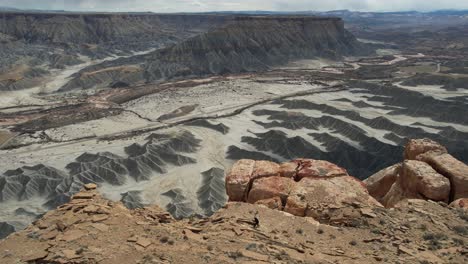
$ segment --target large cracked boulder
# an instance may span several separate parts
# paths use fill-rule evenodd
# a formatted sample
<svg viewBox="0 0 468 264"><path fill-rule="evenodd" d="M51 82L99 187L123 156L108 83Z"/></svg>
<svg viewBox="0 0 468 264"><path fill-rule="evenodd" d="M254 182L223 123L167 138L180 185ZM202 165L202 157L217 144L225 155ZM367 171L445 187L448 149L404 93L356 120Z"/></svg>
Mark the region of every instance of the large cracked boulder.
<svg viewBox="0 0 468 264"><path fill-rule="evenodd" d="M226 181L226 190L230 201L244 201L248 196L248 191L252 184L254 179L263 178L261 177L279 176L279 165L273 162L267 161L257 161L244 159L236 162L227 176Z"/></svg>
<svg viewBox="0 0 468 264"><path fill-rule="evenodd" d="M418 159L423 161L432 166L435 170L449 179L451 183L451 194L450 199L453 201L462 198L468 198L468 166L462 162L458 160L451 155L446 153L432 152L428 152L417 157Z"/></svg>
<svg viewBox="0 0 468 264"><path fill-rule="evenodd" d="M284 205L291 191L294 187L296 183L293 179L289 178L282 177L276 176L261 178L254 181L251 188L248 193L247 203L254 203L258 201L263 200L279 197Z"/></svg>
<svg viewBox="0 0 468 264"><path fill-rule="evenodd" d="M391 187L387 194L382 199L382 204L388 207L392 207L400 201L406 199L427 199L437 201L448 202L450 194L450 181L445 177L437 172L430 166L424 162L412 160L406 160L403 164L395 182Z"/></svg>
<svg viewBox="0 0 468 264"><path fill-rule="evenodd" d="M264 205L273 209L283 210L294 215L312 217L324 222L340 222L344 219L349 219L353 216L360 217L360 208L383 207L380 203L370 196L364 184L359 180L348 175L345 169L326 161L307 159L299 159L279 165L275 163L266 161L240 160L232 168L226 179L226 188L231 201L240 201Z"/></svg>

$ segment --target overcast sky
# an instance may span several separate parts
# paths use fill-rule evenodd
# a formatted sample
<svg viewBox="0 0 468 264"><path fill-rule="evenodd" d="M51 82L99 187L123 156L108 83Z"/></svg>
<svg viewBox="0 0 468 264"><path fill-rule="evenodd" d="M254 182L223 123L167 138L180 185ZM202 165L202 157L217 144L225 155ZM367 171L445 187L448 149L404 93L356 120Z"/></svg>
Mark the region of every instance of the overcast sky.
<svg viewBox="0 0 468 264"><path fill-rule="evenodd" d="M165 12L188 12L211 11L231 11L254 10L283 11L301 11L310 10L319 11L345 9L364 11L401 11L412 10L425 11L443 9L468 9L468 0L0 0L0 6L14 7L24 9L47 9L64 10L87 11L142 11Z"/></svg>

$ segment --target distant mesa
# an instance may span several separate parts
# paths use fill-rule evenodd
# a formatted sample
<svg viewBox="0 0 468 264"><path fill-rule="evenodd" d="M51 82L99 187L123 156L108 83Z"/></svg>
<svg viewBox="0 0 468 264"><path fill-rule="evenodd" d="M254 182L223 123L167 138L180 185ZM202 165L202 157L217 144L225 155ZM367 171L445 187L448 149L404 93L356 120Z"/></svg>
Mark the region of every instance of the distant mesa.
<svg viewBox="0 0 468 264"><path fill-rule="evenodd" d="M303 17L287 16L271 17L253 16L251 17L239 17L227 21L225 25L203 34L188 39L176 44L145 55L103 63L84 70L77 74L74 79L62 87L61 91L95 87L107 87L115 82L149 83L193 76L200 76L259 71L267 70L274 66L285 64L290 60L322 57L329 58L338 58L345 55L363 55L371 52L365 45L357 41L353 35L344 29L344 22L338 18ZM141 65L139 70L122 74L121 70L123 65Z"/></svg>

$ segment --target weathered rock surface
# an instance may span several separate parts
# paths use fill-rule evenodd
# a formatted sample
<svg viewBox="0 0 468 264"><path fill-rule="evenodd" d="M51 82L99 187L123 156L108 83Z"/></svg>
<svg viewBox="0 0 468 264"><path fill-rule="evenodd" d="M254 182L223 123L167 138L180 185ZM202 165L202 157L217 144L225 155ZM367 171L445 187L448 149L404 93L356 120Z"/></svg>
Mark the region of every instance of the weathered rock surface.
<svg viewBox="0 0 468 264"><path fill-rule="evenodd" d="M350 217L350 212L354 211L353 205L358 208L369 207L381 207L380 203L370 196L366 189L360 181L350 176L341 176L343 177L321 178L304 178L299 181L289 196L284 210L294 215L301 216L308 216L313 218L322 222L339 221L343 221L347 216L343 215L343 211L347 211Z"/></svg>
<svg viewBox="0 0 468 264"><path fill-rule="evenodd" d="M300 164L296 176L296 180L300 180L304 178L312 178L329 177L344 176L348 175L346 170L334 164L327 161L321 160L317 160L304 159L295 161Z"/></svg>
<svg viewBox="0 0 468 264"><path fill-rule="evenodd" d="M294 189L296 182L290 178L286 178L277 176L273 176L271 177L261 178L254 181L250 190L248 194L247 202L251 203L255 203L260 200L271 199L275 197L280 197L284 204L290 193Z"/></svg>
<svg viewBox="0 0 468 264"><path fill-rule="evenodd" d="M424 161L430 165L438 172L446 177L450 180L452 188L451 191L451 200L455 200L461 198L468 198L468 165L467 165L453 157L452 155L445 153L438 153L430 152L418 156L418 159Z"/></svg>
<svg viewBox="0 0 468 264"><path fill-rule="evenodd" d="M449 206L453 208L461 208L467 210L468 210L468 198L461 198L452 202Z"/></svg>
<svg viewBox="0 0 468 264"><path fill-rule="evenodd" d="M404 155L404 159L408 159L411 160L416 159L417 155L423 154L430 151L436 151L442 153L447 153L447 149L436 142L432 140L428 139L411 139L407 144L405 147Z"/></svg>
<svg viewBox="0 0 468 264"><path fill-rule="evenodd" d="M450 193L450 181L442 175L439 174L427 164L419 161L407 160L403 164L395 182L391 187L387 194L383 197L382 202L386 207L391 207L400 201L406 199L412 199L416 198L421 199L428 199L436 201L448 202Z"/></svg>
<svg viewBox="0 0 468 264"><path fill-rule="evenodd" d="M396 164L377 173L365 180L366 185L371 195L387 207L393 207L399 202L406 199L425 199L449 203L457 199L468 197L468 166L447 153L446 148L434 141L427 139L416 139L408 142L405 148L404 157L407 159L401 164Z"/></svg>
<svg viewBox="0 0 468 264"><path fill-rule="evenodd" d="M378 172L371 177L363 181L365 183L370 195L377 199L380 203L392 186L396 181L399 175L400 169L401 171L402 164L397 164L390 167L384 169Z"/></svg>
<svg viewBox="0 0 468 264"><path fill-rule="evenodd" d="M251 160L239 160L232 168L226 179L226 188L230 201L243 201L246 194L246 191L251 180L255 164L255 161Z"/></svg>
<svg viewBox="0 0 468 264"><path fill-rule="evenodd" d="M231 201L241 201L252 203L262 204L268 207L284 211L297 216L309 216L324 222L337 222L352 218L361 216L361 212L355 208L364 208L383 207L368 192L363 183L355 178L348 175L346 171L338 166L326 161L306 159L300 159L284 163L280 165L267 161L240 160L234 165L226 180L226 188Z"/></svg>

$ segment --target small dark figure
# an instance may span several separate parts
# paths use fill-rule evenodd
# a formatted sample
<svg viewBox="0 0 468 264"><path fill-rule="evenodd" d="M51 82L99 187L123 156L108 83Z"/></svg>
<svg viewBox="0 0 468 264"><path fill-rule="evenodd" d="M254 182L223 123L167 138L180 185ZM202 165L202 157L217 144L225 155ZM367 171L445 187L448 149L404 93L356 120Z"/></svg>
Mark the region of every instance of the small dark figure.
<svg viewBox="0 0 468 264"><path fill-rule="evenodd" d="M259 222L258 215L257 213L254 217L254 223L253 227L256 228L260 227L259 226Z"/></svg>

